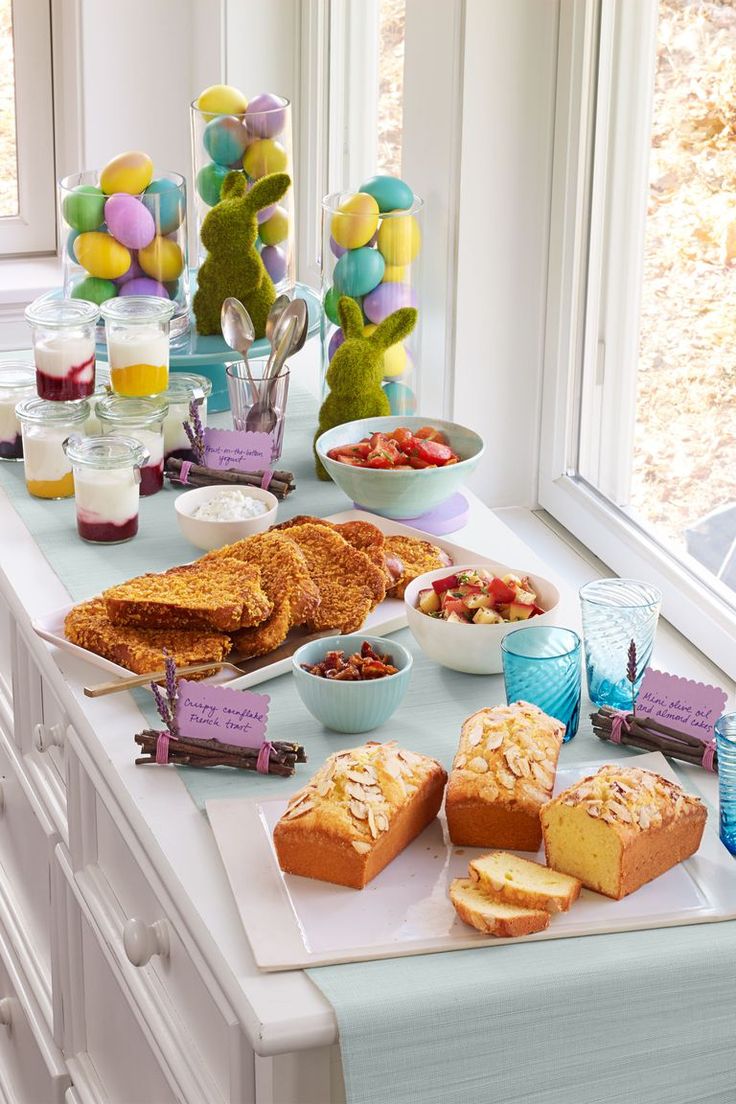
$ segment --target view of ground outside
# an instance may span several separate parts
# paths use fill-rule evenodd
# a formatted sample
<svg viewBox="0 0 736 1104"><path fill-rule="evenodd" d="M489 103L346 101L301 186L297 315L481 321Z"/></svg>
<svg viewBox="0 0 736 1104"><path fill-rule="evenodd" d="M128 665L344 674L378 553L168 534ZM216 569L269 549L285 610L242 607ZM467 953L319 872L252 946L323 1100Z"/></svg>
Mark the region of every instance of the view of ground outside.
<svg viewBox="0 0 736 1104"><path fill-rule="evenodd" d="M12 0L0 0L0 218L17 215L18 209L15 114L15 101L12 24Z"/></svg>
<svg viewBox="0 0 736 1104"><path fill-rule="evenodd" d="M644 280L641 308L636 436L630 505L634 514L653 528L666 545L684 548L684 530L715 508L736 503L736 4L731 0L660 0ZM736 540L736 513L732 533Z"/></svg>

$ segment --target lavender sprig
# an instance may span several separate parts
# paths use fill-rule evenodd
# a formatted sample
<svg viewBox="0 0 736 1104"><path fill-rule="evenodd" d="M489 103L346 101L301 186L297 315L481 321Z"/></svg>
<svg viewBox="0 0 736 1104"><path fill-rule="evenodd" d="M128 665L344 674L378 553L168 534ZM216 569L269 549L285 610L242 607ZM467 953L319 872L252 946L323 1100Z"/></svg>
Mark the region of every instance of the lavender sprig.
<svg viewBox="0 0 736 1104"><path fill-rule="evenodd" d="M201 420L199 409L199 404L196 400L192 400L189 404L189 419L182 422L183 427L191 445L193 453L195 457L195 462L200 465L204 465L205 455L204 429Z"/></svg>
<svg viewBox="0 0 736 1104"><path fill-rule="evenodd" d="M175 661L164 648L166 699L157 684L153 681L150 685L157 711L167 729L173 738L177 738L179 734L176 716L176 710L178 697L177 690Z"/></svg>
<svg viewBox="0 0 736 1104"><path fill-rule="evenodd" d="M627 655L626 679L631 683L632 703L632 713L634 713L636 700L635 685L637 678L637 650L635 640L632 638L629 645Z"/></svg>
<svg viewBox="0 0 736 1104"><path fill-rule="evenodd" d="M167 729L171 732L172 717L171 717L168 705L156 683L152 682L150 687L155 703L157 711Z"/></svg>

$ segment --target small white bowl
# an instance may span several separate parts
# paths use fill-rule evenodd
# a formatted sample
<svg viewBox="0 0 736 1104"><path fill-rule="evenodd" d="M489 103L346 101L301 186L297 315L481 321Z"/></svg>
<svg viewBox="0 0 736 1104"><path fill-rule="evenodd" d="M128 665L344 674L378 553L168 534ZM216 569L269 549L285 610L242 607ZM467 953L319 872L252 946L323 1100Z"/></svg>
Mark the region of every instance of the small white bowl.
<svg viewBox="0 0 736 1104"><path fill-rule="evenodd" d="M266 530L275 523L278 504L277 498L270 492L257 487L231 484L223 484L209 487L196 488L178 495L175 501L175 511L180 530L186 539L200 549L208 551L222 547ZM252 498L263 502L267 508L265 512L254 517L241 520L219 521L193 517L197 509L225 489L232 489L236 486Z"/></svg>
<svg viewBox="0 0 736 1104"><path fill-rule="evenodd" d="M407 586L404 598L408 625L417 642L428 657L445 667L470 674L497 674L502 672L501 640L507 633L528 625L551 625L557 623L556 612L560 599L559 591L549 580L531 573L499 563L491 562L486 564L454 565L433 570L418 577ZM459 571L469 570L479 567L500 576L511 573L522 577L527 575L537 596L538 604L546 611L529 620L480 625L451 622L429 616L417 608L418 592L431 586L433 581L444 578Z"/></svg>

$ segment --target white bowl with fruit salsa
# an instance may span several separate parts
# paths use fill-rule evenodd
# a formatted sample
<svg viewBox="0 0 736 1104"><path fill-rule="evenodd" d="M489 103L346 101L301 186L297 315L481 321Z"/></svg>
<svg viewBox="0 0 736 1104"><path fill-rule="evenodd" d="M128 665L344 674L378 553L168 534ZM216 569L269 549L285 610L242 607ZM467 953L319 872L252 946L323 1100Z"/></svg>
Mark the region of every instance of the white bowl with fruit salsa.
<svg viewBox="0 0 736 1104"><path fill-rule="evenodd" d="M409 628L425 654L443 666L470 674L496 674L502 671L501 642L506 633L527 624L554 624L560 597L558 589L547 579L497 563L490 562L482 565L459 565L428 572L412 581L406 589L404 600Z"/></svg>

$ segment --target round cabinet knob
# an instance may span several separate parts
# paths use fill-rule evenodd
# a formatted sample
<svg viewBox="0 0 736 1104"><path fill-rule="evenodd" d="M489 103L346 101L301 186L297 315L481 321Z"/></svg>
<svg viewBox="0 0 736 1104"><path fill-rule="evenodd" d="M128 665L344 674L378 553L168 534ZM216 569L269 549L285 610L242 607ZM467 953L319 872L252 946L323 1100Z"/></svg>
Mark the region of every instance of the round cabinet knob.
<svg viewBox="0 0 736 1104"><path fill-rule="evenodd" d="M0 1025L10 1028L12 1025L12 1000L9 998L2 998L0 1001Z"/></svg>
<svg viewBox="0 0 736 1104"><path fill-rule="evenodd" d="M149 925L141 920L133 918L127 921L123 930L123 940L125 952L128 959L133 966L141 967L147 964L154 955L168 957L170 947L168 929L166 921L160 920Z"/></svg>
<svg viewBox="0 0 736 1104"><path fill-rule="evenodd" d="M49 747L54 746L63 747L64 743L64 728L61 723L57 722L47 727L45 724L36 724L33 729L34 741L37 750L44 753Z"/></svg>

